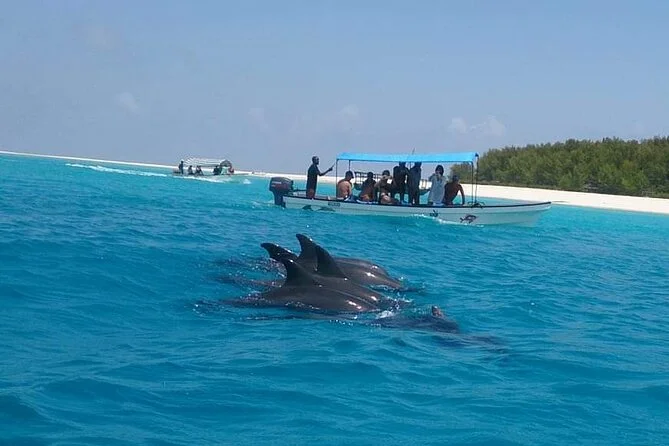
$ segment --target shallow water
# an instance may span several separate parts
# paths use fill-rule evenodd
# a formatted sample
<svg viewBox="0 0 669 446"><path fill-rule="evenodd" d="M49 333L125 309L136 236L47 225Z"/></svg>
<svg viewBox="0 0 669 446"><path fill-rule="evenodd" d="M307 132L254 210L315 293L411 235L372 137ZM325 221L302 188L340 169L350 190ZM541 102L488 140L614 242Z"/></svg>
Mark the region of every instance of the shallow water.
<svg viewBox="0 0 669 446"><path fill-rule="evenodd" d="M0 335L0 441L9 444L148 444L152 445L306 443L349 444L667 444L669 411L669 217L555 206L533 227L455 227L424 218L363 218L274 208L266 179L236 177L211 180L176 178L158 169L0 156L0 236ZM284 311L218 305L220 299L234 299L257 290L253 285L230 283L229 278L277 278L262 268L265 251L258 245L268 240L298 251L296 232L308 234L335 254L369 258L422 290L408 294L418 313L437 303L460 325L461 334L368 325L368 318L283 319Z"/></svg>

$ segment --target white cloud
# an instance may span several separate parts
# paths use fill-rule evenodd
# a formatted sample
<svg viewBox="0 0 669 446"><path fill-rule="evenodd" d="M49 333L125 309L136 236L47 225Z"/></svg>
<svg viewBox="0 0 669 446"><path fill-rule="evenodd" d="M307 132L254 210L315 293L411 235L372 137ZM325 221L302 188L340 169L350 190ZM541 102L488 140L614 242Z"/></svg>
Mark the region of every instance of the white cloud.
<svg viewBox="0 0 669 446"><path fill-rule="evenodd" d="M349 104L342 108L338 113L339 116L346 118L348 118L353 120L357 120L360 114L358 107L354 104Z"/></svg>
<svg viewBox="0 0 669 446"><path fill-rule="evenodd" d="M470 133L475 134L482 134L496 136L503 136L506 132L506 126L494 116L488 116L483 122L471 125L468 125L466 121L463 118L459 117L452 118L448 130L453 133L466 134Z"/></svg>
<svg viewBox="0 0 669 446"><path fill-rule="evenodd" d="M128 92L124 92L119 94L115 97L115 101L117 105L125 110L130 113L135 114L139 113L140 108L138 102L132 94Z"/></svg>
<svg viewBox="0 0 669 446"><path fill-rule="evenodd" d="M459 117L454 117L456 118L452 118L451 122L448 128L450 132L464 134L468 132L468 128L466 122L463 118Z"/></svg>
<svg viewBox="0 0 669 446"><path fill-rule="evenodd" d="M496 136L503 136L506 132L506 126L495 117L490 115L485 122L484 128L484 132L491 135Z"/></svg>

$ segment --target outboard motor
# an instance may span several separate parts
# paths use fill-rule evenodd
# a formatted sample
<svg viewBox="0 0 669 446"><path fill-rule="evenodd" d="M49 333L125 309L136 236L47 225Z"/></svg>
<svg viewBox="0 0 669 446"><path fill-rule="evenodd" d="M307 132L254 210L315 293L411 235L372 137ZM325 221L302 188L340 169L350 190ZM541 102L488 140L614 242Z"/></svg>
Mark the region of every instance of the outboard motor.
<svg viewBox="0 0 669 446"><path fill-rule="evenodd" d="M294 190L293 187L293 180L285 177L273 177L270 179L269 190L274 194L275 205L281 206L285 205L283 197L287 195Z"/></svg>

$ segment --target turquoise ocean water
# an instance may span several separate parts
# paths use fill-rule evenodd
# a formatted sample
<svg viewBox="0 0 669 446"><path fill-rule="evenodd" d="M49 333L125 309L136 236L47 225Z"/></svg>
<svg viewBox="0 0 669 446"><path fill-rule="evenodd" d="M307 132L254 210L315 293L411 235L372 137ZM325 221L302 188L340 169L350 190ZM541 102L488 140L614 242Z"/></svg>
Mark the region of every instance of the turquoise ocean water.
<svg viewBox="0 0 669 446"><path fill-rule="evenodd" d="M0 443L40 445L136 444L157 445L229 444L451 444L541 445L564 444L668 444L669 436L669 217L555 206L533 228L448 226L426 218L362 218L274 208L266 179L237 176L217 182L173 177L161 170L84 162L0 156L0 299ZM385 266L420 291L405 294L418 313L437 303L462 329L458 335L406 327L378 327L361 318L285 319L282 311L221 305L218 300L237 298L259 289L244 279L277 277L262 268L265 253L258 244L268 240L298 251L296 232L308 234L335 254L368 258Z"/></svg>

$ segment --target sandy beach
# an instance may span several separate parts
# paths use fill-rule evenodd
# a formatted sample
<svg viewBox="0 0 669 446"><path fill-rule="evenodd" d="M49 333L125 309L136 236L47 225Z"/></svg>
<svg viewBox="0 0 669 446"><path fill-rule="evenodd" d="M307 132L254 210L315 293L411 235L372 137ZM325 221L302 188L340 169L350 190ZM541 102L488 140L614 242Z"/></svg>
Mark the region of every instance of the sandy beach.
<svg viewBox="0 0 669 446"><path fill-rule="evenodd" d="M478 198L486 198L507 199L529 201L550 201L556 206L562 205L628 211L669 215L669 199L625 196L563 191L531 188L478 185ZM117 161L65 156L47 155L6 151L0 150L0 154L31 157L47 158L87 162L155 168L173 169L177 166L148 163L142 163L127 161ZM282 176L298 181L306 181L306 174L271 173L258 171L236 170L236 174L268 178L275 176ZM331 174L319 178L320 183L333 184L337 181ZM463 184L466 195L471 194L471 184Z"/></svg>

